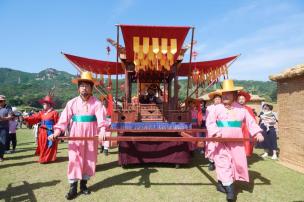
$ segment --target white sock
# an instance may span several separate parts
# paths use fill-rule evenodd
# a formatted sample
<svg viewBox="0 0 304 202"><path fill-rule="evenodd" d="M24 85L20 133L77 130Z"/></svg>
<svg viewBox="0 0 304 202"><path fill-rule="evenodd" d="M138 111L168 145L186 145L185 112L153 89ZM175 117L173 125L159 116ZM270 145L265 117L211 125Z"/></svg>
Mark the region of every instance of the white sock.
<svg viewBox="0 0 304 202"><path fill-rule="evenodd" d="M234 181L230 181L226 182L222 182L223 186L230 186L233 182Z"/></svg>
<svg viewBox="0 0 304 202"><path fill-rule="evenodd" d="M78 181L78 179L68 179L68 182L71 184Z"/></svg>

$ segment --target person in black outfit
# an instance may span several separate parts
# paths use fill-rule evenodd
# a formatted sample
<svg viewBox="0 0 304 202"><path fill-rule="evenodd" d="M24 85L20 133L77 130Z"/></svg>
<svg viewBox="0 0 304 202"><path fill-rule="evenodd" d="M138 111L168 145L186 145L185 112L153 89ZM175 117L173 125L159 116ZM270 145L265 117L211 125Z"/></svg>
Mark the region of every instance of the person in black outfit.
<svg viewBox="0 0 304 202"><path fill-rule="evenodd" d="M0 161L1 163L4 159L4 154L7 149L8 151L9 142L10 144L9 131L9 121L12 117L12 108L6 104L6 98L4 95L0 95Z"/></svg>

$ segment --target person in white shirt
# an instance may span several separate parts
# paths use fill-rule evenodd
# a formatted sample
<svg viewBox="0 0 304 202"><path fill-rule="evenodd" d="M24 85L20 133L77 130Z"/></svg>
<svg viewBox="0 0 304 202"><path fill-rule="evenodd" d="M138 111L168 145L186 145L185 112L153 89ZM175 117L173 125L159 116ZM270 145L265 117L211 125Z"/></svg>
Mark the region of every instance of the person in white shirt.
<svg viewBox="0 0 304 202"><path fill-rule="evenodd" d="M16 133L17 127L17 118L13 113L12 117L13 117L9 122L9 131L10 141L12 144L12 152L15 152L16 147L17 143ZM10 143L9 146L10 148Z"/></svg>

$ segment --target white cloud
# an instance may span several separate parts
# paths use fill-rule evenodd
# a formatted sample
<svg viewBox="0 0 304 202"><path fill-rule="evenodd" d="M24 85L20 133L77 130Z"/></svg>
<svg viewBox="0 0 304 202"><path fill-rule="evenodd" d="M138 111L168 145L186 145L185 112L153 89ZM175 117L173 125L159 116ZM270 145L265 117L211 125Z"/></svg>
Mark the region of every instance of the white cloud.
<svg viewBox="0 0 304 202"><path fill-rule="evenodd" d="M198 57L199 60L209 60L228 56L240 53L242 53L241 57L231 66L230 76L241 79L267 80L269 75L276 73L295 64L304 62L304 28L303 24L304 20L304 12L294 12L293 7L280 4L272 6L272 14L275 15L275 12L281 11L286 13L286 15L279 14L285 17L266 26L261 26L258 30L234 40L224 43L221 47L211 50L210 45L202 44L198 44L198 48L201 53ZM239 9L234 13L234 17L237 17L257 7L256 3ZM254 14L259 14L259 17L264 17L270 15L263 9ZM232 13L228 13L224 20L225 21L232 17Z"/></svg>
<svg viewBox="0 0 304 202"><path fill-rule="evenodd" d="M286 47L283 49L271 49L265 48L264 51L258 52L249 56L240 57L230 68L230 73L231 77L240 79L255 80L268 80L268 76L274 74L278 73L283 70L290 67L300 63L304 63L304 47Z"/></svg>

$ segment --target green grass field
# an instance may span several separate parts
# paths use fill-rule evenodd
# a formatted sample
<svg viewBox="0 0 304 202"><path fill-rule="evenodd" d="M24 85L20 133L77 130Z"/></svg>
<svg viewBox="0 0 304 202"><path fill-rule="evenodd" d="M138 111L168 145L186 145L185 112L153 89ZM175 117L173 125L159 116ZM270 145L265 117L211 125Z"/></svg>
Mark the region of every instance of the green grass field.
<svg viewBox="0 0 304 202"><path fill-rule="evenodd" d="M197 154L190 165L176 169L171 165L145 165L123 168L118 165L117 149L112 149L108 157L99 153L96 176L91 179L88 184L93 193L88 196L79 195L75 201L188 201L225 201L225 195L216 191L214 184L216 183L215 172L208 171L207 167L207 163L202 157ZM67 164L67 144L63 143L59 144L58 155L58 162L49 164L40 164L36 162L38 158L33 155L35 150L34 138L31 130L25 129L17 130L17 137L18 141L17 152L13 154L6 154L4 162L0 163L0 201L65 201L64 197L69 187L66 176ZM255 150L255 154L249 159L249 172L251 180L250 184L237 182L236 187L238 201L272 201L276 202L280 201L304 201L304 175L284 167L277 162L269 159L264 160L258 156L263 152L260 150Z"/></svg>

